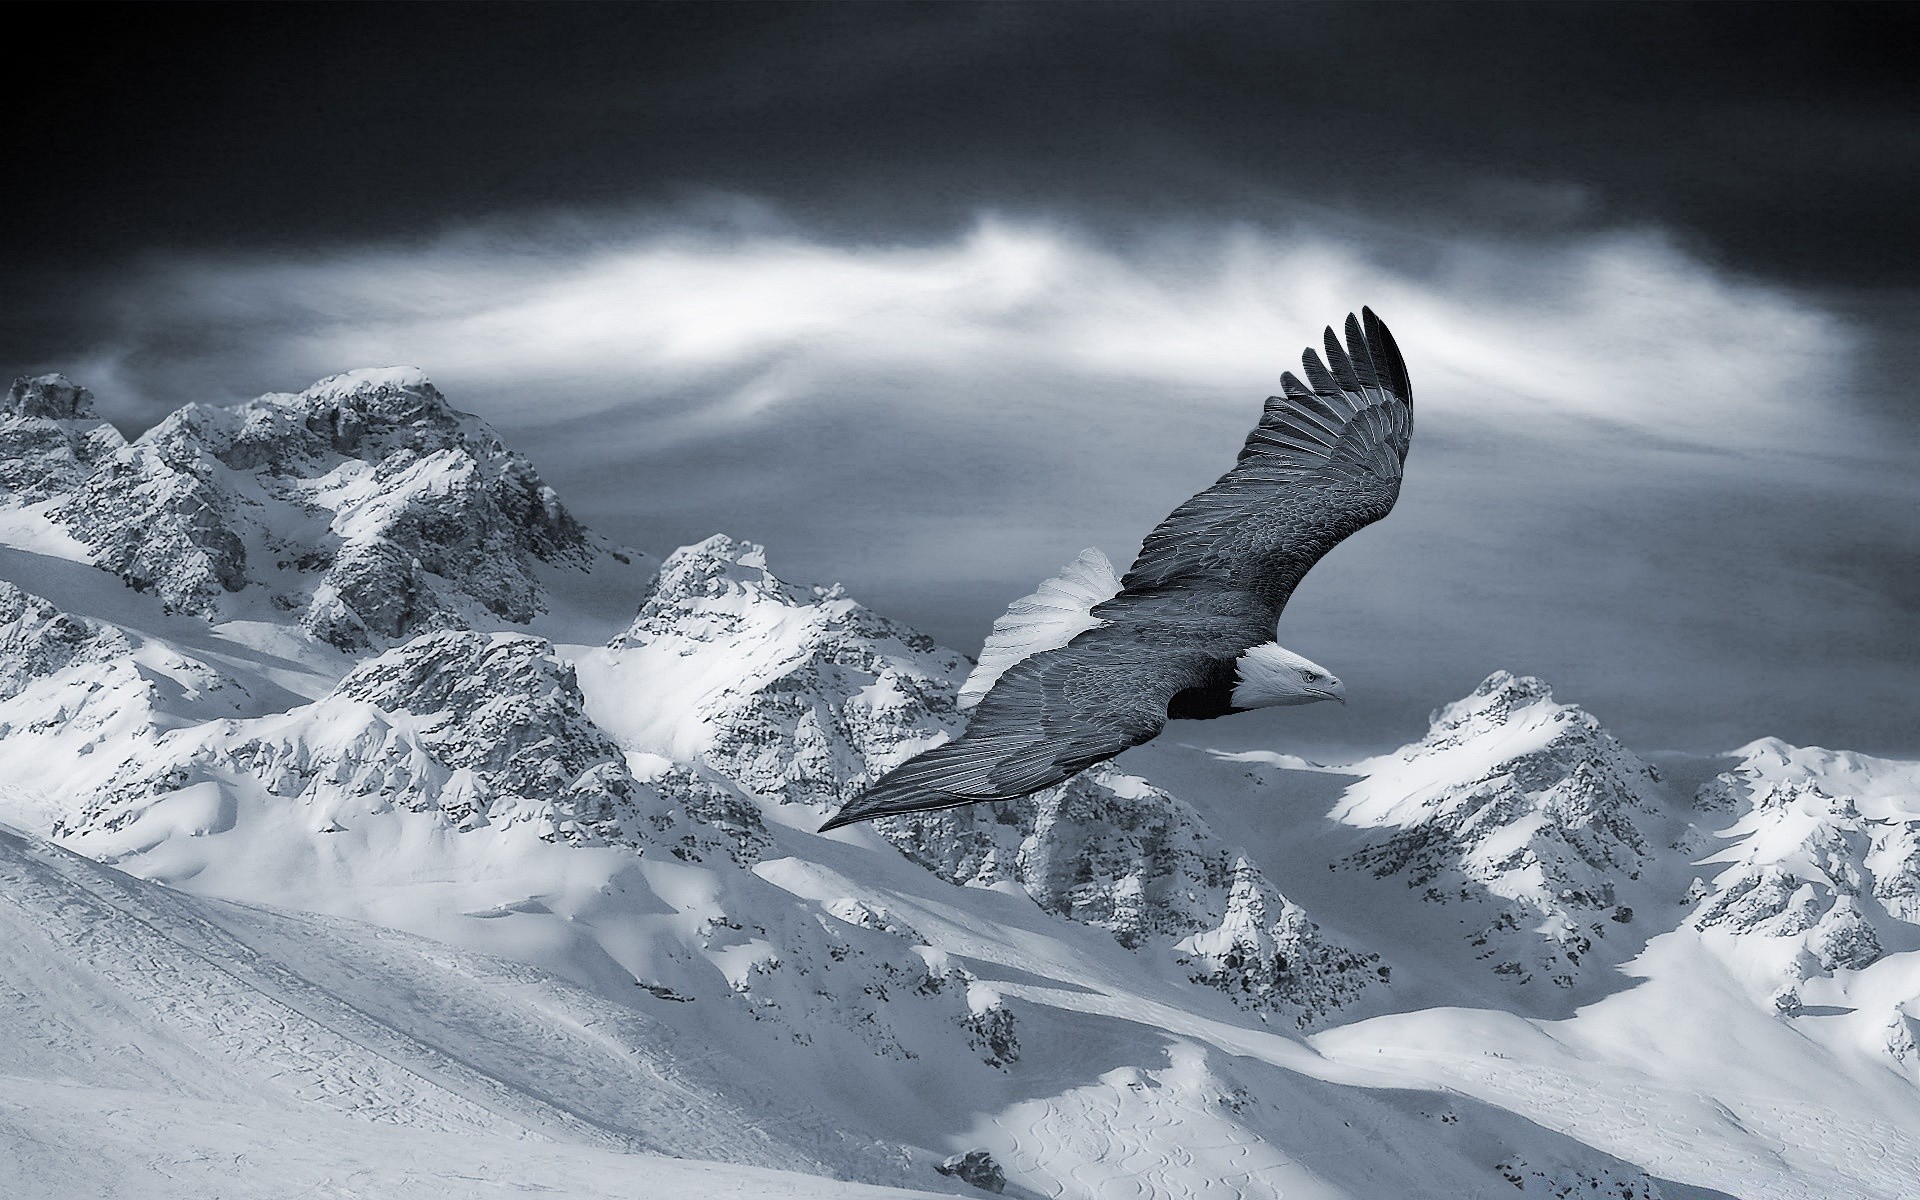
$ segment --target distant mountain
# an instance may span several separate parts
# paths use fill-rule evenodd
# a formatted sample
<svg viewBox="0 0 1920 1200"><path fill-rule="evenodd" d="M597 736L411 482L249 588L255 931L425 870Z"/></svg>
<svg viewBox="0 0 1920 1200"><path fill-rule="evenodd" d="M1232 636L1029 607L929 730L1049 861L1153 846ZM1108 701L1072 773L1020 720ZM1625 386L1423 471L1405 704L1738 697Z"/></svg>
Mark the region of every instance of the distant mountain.
<svg viewBox="0 0 1920 1200"><path fill-rule="evenodd" d="M547 607L540 567L587 572L599 558L623 553L591 537L522 455L508 449L483 421L454 409L423 374L410 368L355 371L322 380L299 394L271 394L232 408L188 404L129 444L108 425L92 424L91 395L57 375L15 382L0 420L0 457L16 461L13 504L47 501L47 519L86 548L90 560L138 589L155 591L172 611L215 617L285 613L318 640L354 651L426 631L502 621L525 625Z"/></svg>
<svg viewBox="0 0 1920 1200"><path fill-rule="evenodd" d="M1734 752L1735 765L1700 788L1694 804L1716 829L1712 837L1695 847L1705 853L1689 893L1691 926L1718 935L1713 941L1784 1014L1802 1011L1803 995L1920 944L1920 765L1790 745L1764 738ZM1913 1048L1920 996L1876 997L1890 1053L1909 1069L1920 1068Z"/></svg>
<svg viewBox="0 0 1920 1200"><path fill-rule="evenodd" d="M1610 970L1620 958L1603 954L1602 943L1657 900L1637 885L1656 847L1649 833L1662 812L1656 771L1619 745L1588 712L1555 702L1545 682L1499 671L1463 699L1438 710L1422 741L1354 767L1367 777L1351 787L1331 816L1342 823L1379 832L1340 865L1403 883L1434 904L1473 912L1463 933L1478 960L1516 985L1543 984L1570 989L1596 956Z"/></svg>
<svg viewBox="0 0 1920 1200"><path fill-rule="evenodd" d="M61 1098L34 1118L0 1085L0 1160L55 1181L63 1129L77 1120L113 1124L103 1154L238 1194L276 1194L229 1163L287 1146L286 1186L322 1186L329 1154L366 1179L402 1179L394 1129L439 1138L408 1194L474 1195L457 1162L517 1178L480 1140L556 1138L586 1156L556 1176L603 1189L612 1163L671 1153L732 1163L685 1185L746 1196L764 1167L947 1192L1004 1177L1008 1194L1102 1197L1127 1187L1198 1196L1909 1196L1920 1161L1920 766L1764 742L1684 768L1681 788L1538 679L1498 671L1398 751L1334 768L1279 754L1209 755L1198 723L1033 797L814 834L821 819L899 761L958 732L967 658L829 588L781 580L762 547L720 535L652 561L583 529L526 461L412 370L357 371L232 408L186 407L130 443L100 418L90 393L57 375L17 381L0 407L0 756L0 959L0 1076ZM195 1134L165 1114L179 1104L204 1117Z"/></svg>

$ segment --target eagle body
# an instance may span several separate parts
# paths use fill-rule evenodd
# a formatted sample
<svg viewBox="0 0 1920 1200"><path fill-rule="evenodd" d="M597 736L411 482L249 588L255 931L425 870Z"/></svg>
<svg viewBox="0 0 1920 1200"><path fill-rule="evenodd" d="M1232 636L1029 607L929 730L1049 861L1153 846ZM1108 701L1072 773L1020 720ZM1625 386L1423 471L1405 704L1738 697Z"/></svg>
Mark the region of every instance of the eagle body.
<svg viewBox="0 0 1920 1200"><path fill-rule="evenodd" d="M1324 362L1310 349L1301 357L1306 383L1290 373L1282 377L1283 394L1268 399L1233 468L1182 504L1144 539L1139 555L1122 578L1096 549L1088 551L999 619L958 702L972 713L965 733L894 768L822 826L823 831L859 820L1026 796L1157 736L1169 719L1212 719L1255 708L1345 698L1339 679L1273 640L1287 601L1310 569L1344 538L1387 515L1397 498L1412 428L1411 389L1403 360L1385 325L1365 309L1345 322L1346 344L1326 329Z"/></svg>

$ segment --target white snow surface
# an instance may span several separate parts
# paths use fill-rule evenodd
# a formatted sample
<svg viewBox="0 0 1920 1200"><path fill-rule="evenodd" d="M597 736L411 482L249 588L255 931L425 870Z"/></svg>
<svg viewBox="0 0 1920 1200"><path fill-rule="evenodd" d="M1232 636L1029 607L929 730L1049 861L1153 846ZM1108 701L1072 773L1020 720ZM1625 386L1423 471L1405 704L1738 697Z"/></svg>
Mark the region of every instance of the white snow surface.
<svg viewBox="0 0 1920 1200"><path fill-rule="evenodd" d="M668 555L651 585L526 484L528 468L409 369L352 373L236 410L188 409L129 448L64 378L23 381L0 416L0 788L0 1193L10 1196L856 1196L977 1193L937 1165L984 1149L1019 1197L1920 1197L1920 766L1762 740L1725 756L1679 787L1536 679L1498 671L1399 752L1328 767L1276 751L1214 755L1196 724L1032 799L816 835L818 821L882 770L958 731L966 659L841 593L780 580L760 547L721 536ZM69 505L112 461L163 500L206 499L248 551L203 612L99 570L101 547L146 552L75 524ZM444 567L424 570L445 614L359 641L312 617L331 579L354 588L360 618L400 593L335 566L356 547L403 545ZM170 553L221 570L219 530L185 523ZM267 565L264 547L328 547L334 565ZM477 569L474 546L514 545L507 574ZM533 598L530 623L493 611Z"/></svg>

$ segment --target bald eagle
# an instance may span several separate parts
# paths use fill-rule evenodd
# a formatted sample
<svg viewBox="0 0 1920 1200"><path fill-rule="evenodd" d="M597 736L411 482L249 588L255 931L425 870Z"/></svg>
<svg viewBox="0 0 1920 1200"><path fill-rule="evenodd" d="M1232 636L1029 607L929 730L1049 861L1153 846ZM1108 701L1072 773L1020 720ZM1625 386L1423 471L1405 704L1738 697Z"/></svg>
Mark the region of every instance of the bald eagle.
<svg viewBox="0 0 1920 1200"><path fill-rule="evenodd" d="M1025 797L1156 737L1170 719L1209 719L1257 708L1345 699L1344 685L1332 673L1275 642L1278 619L1295 588L1316 563L1346 537L1389 514L1398 496L1412 429L1411 389L1403 359L1386 326L1368 309L1346 319L1344 348L1331 327L1324 332L1325 362L1310 348L1301 356L1306 382L1284 373L1281 395L1270 398L1231 471L1181 505L1149 534L1130 570L1120 579L1099 550L1090 550L999 619L958 699L972 714L964 734L889 771L820 828L824 831L872 818Z"/></svg>

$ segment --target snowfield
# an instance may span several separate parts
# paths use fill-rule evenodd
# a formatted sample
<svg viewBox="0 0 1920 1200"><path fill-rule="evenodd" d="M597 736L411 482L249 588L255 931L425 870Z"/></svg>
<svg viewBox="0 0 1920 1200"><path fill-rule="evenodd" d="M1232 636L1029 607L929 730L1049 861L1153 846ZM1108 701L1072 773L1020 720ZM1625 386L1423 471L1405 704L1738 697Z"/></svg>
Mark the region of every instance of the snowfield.
<svg viewBox="0 0 1920 1200"><path fill-rule="evenodd" d="M232 409L188 408L129 444L61 377L17 381L0 411L0 1195L24 1197L906 1196L1151 1197L1920 1198L1920 765L1761 740L1726 754L1639 756L1540 680L1499 670L1390 754L1343 766L1272 752L1213 754L1195 724L1029 800L812 832L875 775L965 726L955 703L971 663L840 592L780 579L763 548L720 535L657 559L611 546L578 524L527 463L410 369L354 372Z"/></svg>

